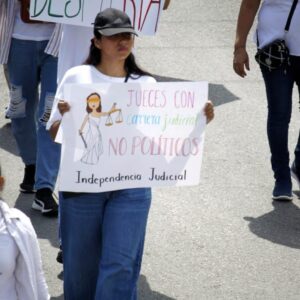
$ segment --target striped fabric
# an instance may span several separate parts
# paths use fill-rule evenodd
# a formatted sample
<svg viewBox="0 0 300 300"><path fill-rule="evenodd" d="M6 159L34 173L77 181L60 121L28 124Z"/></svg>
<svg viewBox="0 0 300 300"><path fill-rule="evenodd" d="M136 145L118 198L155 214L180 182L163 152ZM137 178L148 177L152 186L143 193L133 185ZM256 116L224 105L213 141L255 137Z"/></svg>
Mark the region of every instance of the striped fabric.
<svg viewBox="0 0 300 300"><path fill-rule="evenodd" d="M7 62L8 58L13 28L14 22L15 17L14 12L15 1L7 0L0 0L0 64L4 64Z"/></svg>
<svg viewBox="0 0 300 300"><path fill-rule="evenodd" d="M15 17L15 6L16 2L13 0L0 0L0 64L5 64L7 63L10 47L12 36ZM52 35L45 50L46 53L54 56L58 56L59 46L61 38L62 27L60 24L56 24Z"/></svg>
<svg viewBox="0 0 300 300"><path fill-rule="evenodd" d="M58 24L58 22L55 27L51 37L49 41L45 50L46 53L56 57L58 57L59 48L61 39L62 31L62 24Z"/></svg>

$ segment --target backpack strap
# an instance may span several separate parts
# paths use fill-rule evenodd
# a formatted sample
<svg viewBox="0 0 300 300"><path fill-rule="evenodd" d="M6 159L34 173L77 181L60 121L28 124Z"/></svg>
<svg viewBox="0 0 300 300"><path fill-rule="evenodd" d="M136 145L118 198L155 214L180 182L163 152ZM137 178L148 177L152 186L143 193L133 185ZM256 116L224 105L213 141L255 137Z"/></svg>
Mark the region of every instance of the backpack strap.
<svg viewBox="0 0 300 300"><path fill-rule="evenodd" d="M285 32L288 32L291 22L292 18L296 8L298 1L299 0L294 0L289 14L286 24L285 28Z"/></svg>

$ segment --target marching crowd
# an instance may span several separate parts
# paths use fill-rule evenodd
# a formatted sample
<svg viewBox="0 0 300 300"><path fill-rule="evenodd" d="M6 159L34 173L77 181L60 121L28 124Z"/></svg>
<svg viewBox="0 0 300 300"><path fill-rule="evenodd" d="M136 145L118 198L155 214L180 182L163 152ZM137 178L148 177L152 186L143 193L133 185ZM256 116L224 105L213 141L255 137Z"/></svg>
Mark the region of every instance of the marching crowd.
<svg viewBox="0 0 300 300"><path fill-rule="evenodd" d="M82 84L97 83L156 82L155 78L137 64L132 50L137 34L127 14L120 10L108 8L96 14L92 28L30 20L28 10L30 0L0 0L0 62L4 67L10 98L5 117L10 119L12 132L17 144L20 156L24 164L24 177L19 187L21 193L34 193L32 208L49 217L59 217L59 238L61 245L58 260L63 263L64 285L64 297L68 300L84 299L131 300L137 299L137 283L141 266L147 221L151 200L151 189L147 187L98 193L59 192L59 205L53 195L60 163L60 144L55 143L54 139L60 127L60 123L65 113L72 109L64 92L65 85L71 83ZM295 82L300 92L300 30L300 6L296 0L242 0L237 25L233 64L234 71L243 78L249 68L249 59L246 48L248 34L258 12L258 24L256 34L258 52L257 56L266 87L268 106L268 137L275 182L272 198L276 200L292 200L291 175L300 183L300 137L295 150L295 159L290 169L288 145L288 128L291 114L292 90ZM10 208L0 196L0 243L0 267L0 299L11 300L41 300L50 298L42 269L41 257L36 234L29 218L17 209ZM90 94L87 100L87 116L84 125L95 126L99 119L107 113L102 111L100 94ZM274 63L265 48L273 46L273 41L282 41L287 57L280 56L280 63ZM207 123L213 119L215 110L209 100L204 107ZM0 192L4 186L4 178L0 168ZM165 0L163 10L168 8L171 0ZM277 16L275 23L273 15Z"/></svg>

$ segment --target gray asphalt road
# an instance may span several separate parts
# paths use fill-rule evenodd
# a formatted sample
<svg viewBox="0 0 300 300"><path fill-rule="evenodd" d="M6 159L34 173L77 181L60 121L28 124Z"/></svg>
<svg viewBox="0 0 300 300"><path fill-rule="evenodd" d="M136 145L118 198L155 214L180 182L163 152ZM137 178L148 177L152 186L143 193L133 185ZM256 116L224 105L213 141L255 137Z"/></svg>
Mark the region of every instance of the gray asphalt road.
<svg viewBox="0 0 300 300"><path fill-rule="evenodd" d="M239 0L215 0L205 1L195 0L173 1L169 10L163 14L158 36L139 39L136 52L140 63L148 70L169 80L208 80L210 84L210 97L216 105L216 119L207 127L201 184L195 187L155 189L148 229L142 273L139 284L140 300L253 299L300 299L300 229L299 188L294 184L294 200L290 203L272 203L271 198L273 182L269 159L269 154L265 131L266 107L264 88L258 68L252 59L251 70L246 79L239 79L232 71L232 47ZM4 109L8 97L2 72L0 74L0 157L8 183L4 195L11 204L21 209L31 217L39 238L47 280L53 299L62 299L62 267L54 261L57 253L57 221L44 218L30 209L32 196L18 194L18 187L23 175L23 167L12 138L9 121L4 119ZM296 93L290 132L290 148L292 153L300 126ZM249 40L250 54L255 52L254 44Z"/></svg>

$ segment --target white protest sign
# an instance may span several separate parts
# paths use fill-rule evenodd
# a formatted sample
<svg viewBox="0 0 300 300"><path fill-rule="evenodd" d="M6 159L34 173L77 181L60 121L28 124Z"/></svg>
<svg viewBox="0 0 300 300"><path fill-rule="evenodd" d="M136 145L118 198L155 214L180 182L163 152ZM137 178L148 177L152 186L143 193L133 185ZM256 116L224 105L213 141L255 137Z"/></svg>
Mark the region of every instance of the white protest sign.
<svg viewBox="0 0 300 300"><path fill-rule="evenodd" d="M197 185L200 179L200 175L206 119L202 111L208 96L208 82L178 82L176 83L122 83L85 85L71 84L65 86L65 101L70 102L71 110L65 113L61 124L62 144L59 190L63 191L86 192L97 192L140 187Z"/></svg>
<svg viewBox="0 0 300 300"><path fill-rule="evenodd" d="M97 13L107 8L112 7L126 12L131 19L131 21L138 33L148 35L153 35L156 33L160 16L164 2L164 0L31 0L30 5L30 18L36 20L85 26L91 27Z"/></svg>

